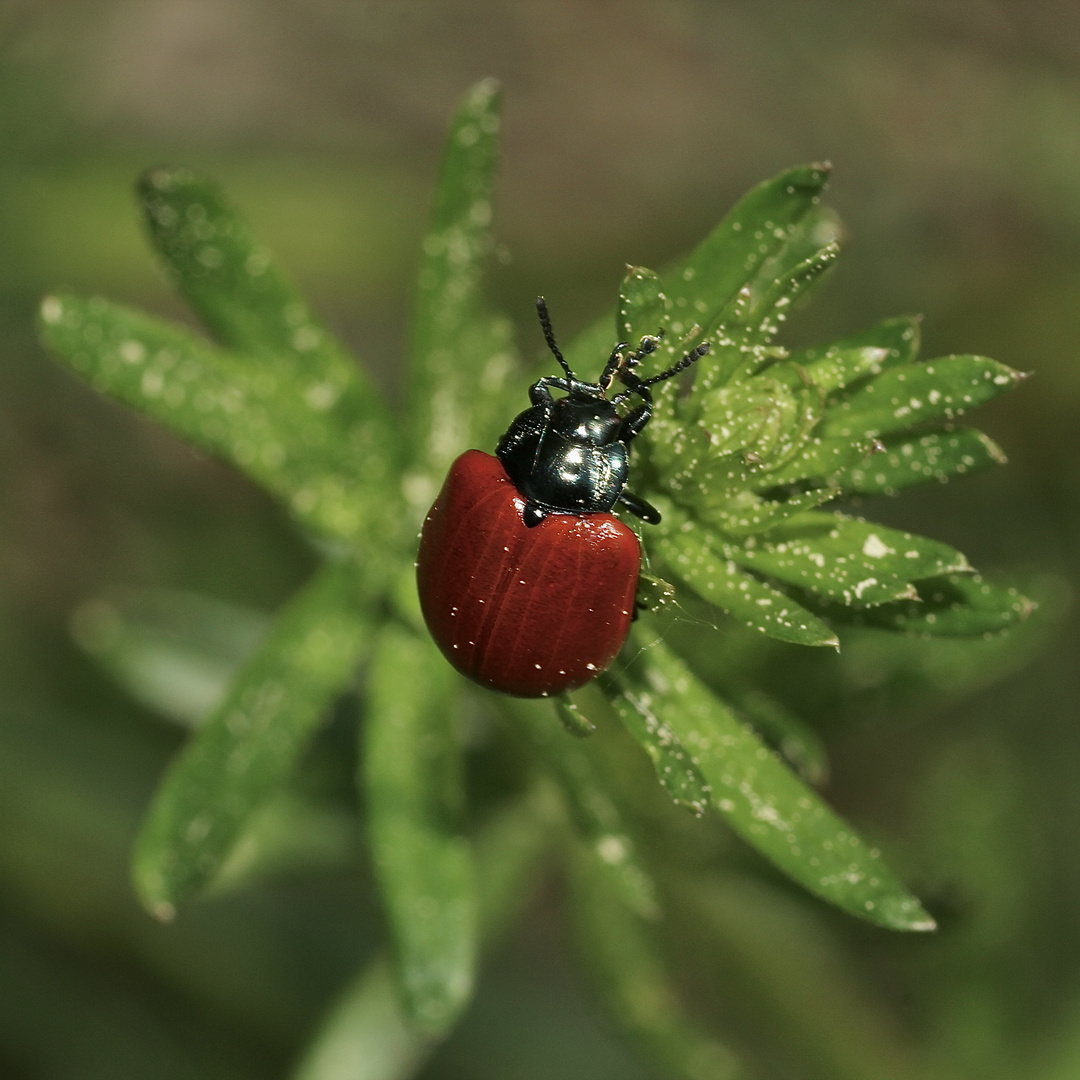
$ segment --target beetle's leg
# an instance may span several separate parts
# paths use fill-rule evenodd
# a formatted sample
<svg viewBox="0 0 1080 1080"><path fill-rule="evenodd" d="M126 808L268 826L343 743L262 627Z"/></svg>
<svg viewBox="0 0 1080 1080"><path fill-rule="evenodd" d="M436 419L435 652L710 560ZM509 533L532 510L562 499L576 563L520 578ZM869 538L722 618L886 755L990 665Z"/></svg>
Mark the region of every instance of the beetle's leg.
<svg viewBox="0 0 1080 1080"><path fill-rule="evenodd" d="M629 371L639 364L644 357L649 355L657 350L664 335L663 327L654 335L646 335L641 338L637 349L627 359L626 366Z"/></svg>
<svg viewBox="0 0 1080 1080"><path fill-rule="evenodd" d="M541 523L548 514L537 504L531 501L527 501L523 511L523 519L526 527L532 528Z"/></svg>
<svg viewBox="0 0 1080 1080"><path fill-rule="evenodd" d="M638 435L645 427L651 418L652 412L652 403L648 402L633 409L622 421L617 436L617 440L627 444Z"/></svg>
<svg viewBox="0 0 1080 1080"><path fill-rule="evenodd" d="M631 513L650 524L659 524L662 519L658 510L645 500L624 489L617 500Z"/></svg>
<svg viewBox="0 0 1080 1080"><path fill-rule="evenodd" d="M653 398L645 383L632 373L623 374L623 380L628 389L612 400L617 403L632 394L638 395L643 403L632 410L622 421L617 438L627 444L641 432L651 419L653 404Z"/></svg>
<svg viewBox="0 0 1080 1080"><path fill-rule="evenodd" d="M619 342L614 348L598 380L598 384L606 393L613 381L618 370L624 364L623 351L630 347L628 342Z"/></svg>

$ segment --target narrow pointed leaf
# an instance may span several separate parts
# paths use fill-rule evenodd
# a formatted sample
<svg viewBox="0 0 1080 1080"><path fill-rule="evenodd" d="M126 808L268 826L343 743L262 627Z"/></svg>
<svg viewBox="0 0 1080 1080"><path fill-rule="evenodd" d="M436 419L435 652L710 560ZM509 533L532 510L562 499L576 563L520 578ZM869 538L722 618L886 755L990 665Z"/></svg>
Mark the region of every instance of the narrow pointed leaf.
<svg viewBox="0 0 1080 1080"><path fill-rule="evenodd" d="M920 345L920 319L916 317L899 317L885 320L874 327L821 346L812 347L792 354L791 361L803 367L814 382L830 391L841 389L864 378L901 364L910 364L916 359Z"/></svg>
<svg viewBox="0 0 1080 1080"><path fill-rule="evenodd" d="M348 985L326 1017L291 1076L292 1080L409 1080L438 1043L406 1014L395 981L394 967L388 957L378 957ZM480 834L476 843L476 853L482 935L486 946L496 941L528 895L558 815L548 791L536 790L499 812Z"/></svg>
<svg viewBox="0 0 1080 1080"><path fill-rule="evenodd" d="M788 520L770 531L765 539L724 547L729 557L740 565L853 606L869 606L915 597L911 582L931 576L971 570L963 555L946 544L827 512L811 512Z"/></svg>
<svg viewBox="0 0 1080 1080"><path fill-rule="evenodd" d="M676 339L695 323L703 326L707 337L726 307L735 300L741 288L759 277L763 265L783 251L808 215L815 211L829 175L829 165L815 164L792 168L758 185L740 200L693 252L659 275L672 333ZM611 315L604 315L573 341L564 351L574 370L590 370L611 349ZM676 342L670 340L661 348L662 356L673 358ZM810 254L802 250L794 262L798 262Z"/></svg>
<svg viewBox="0 0 1080 1080"><path fill-rule="evenodd" d="M870 847L815 793L801 782L682 662L659 641L643 651L622 680L654 709L658 722L667 725L676 741L684 748L710 784L710 801L739 835L805 888L855 915L895 930L932 930L934 922L881 861L879 853Z"/></svg>
<svg viewBox="0 0 1080 1080"><path fill-rule="evenodd" d="M665 323L665 305L659 277L655 272L643 267L629 267L620 290L617 320L617 332L619 341L635 346L645 335L656 335Z"/></svg>
<svg viewBox="0 0 1080 1080"><path fill-rule="evenodd" d="M742 569L718 550L703 527L696 525L686 530L679 529L653 539L649 547L670 570L671 574L680 578L699 596L752 628L779 640L809 646L838 646L838 640L834 632L825 622L783 593Z"/></svg>
<svg viewBox="0 0 1080 1080"><path fill-rule="evenodd" d="M829 408L821 428L822 437L840 436L859 439L886 434L933 421L950 420L1016 386L1026 376L996 361L978 356L952 356L889 369Z"/></svg>
<svg viewBox="0 0 1080 1080"><path fill-rule="evenodd" d="M551 711L545 704L509 699L506 704L517 722L524 725L547 767L557 780L573 825L623 903L642 917L652 919L660 915L654 881L641 863L630 829L588 745L576 740L569 740L565 731L552 723Z"/></svg>
<svg viewBox="0 0 1080 1080"><path fill-rule="evenodd" d="M976 472L996 464L1005 464L1005 454L990 438L978 430L968 428L928 433L917 437L890 436L883 439L884 451L870 456L857 466L848 469L836 477L836 483L847 491L863 494L892 494L904 489L933 481L944 482L952 477Z"/></svg>
<svg viewBox="0 0 1080 1080"><path fill-rule="evenodd" d="M738 352L729 349L727 362L718 369L717 383L745 381L760 369L770 355L759 346L772 341L798 301L835 263L839 255L839 245L833 241L790 269L784 268L760 297L750 296L744 310L739 312L735 324L744 328L741 333L728 325L727 329ZM717 344L722 347L725 341L721 337Z"/></svg>
<svg viewBox="0 0 1080 1080"><path fill-rule="evenodd" d="M170 918L177 904L200 891L215 875L251 817L288 775L314 729L351 677L371 632L356 571L352 565L329 563L286 606L259 649L245 665L225 701L182 751L160 786L135 845L133 870L136 889L146 907L161 918Z"/></svg>
<svg viewBox="0 0 1080 1080"><path fill-rule="evenodd" d="M718 506L696 512L698 519L705 524L712 525L729 536L741 537L768 531L795 516L822 505L839 495L842 489L838 486L823 486L788 496L780 500L766 500L757 498L746 492L741 500L734 500L726 506Z"/></svg>
<svg viewBox="0 0 1080 1080"><path fill-rule="evenodd" d="M363 454L394 437L381 396L350 355L316 317L268 249L255 238L246 221L212 181L185 168L149 169L138 185L149 235L172 279L209 331L228 348L260 357L259 369L287 382L295 399L309 401Z"/></svg>
<svg viewBox="0 0 1080 1080"><path fill-rule="evenodd" d="M753 1001L758 1014L769 1015L771 1075L831 1080L927 1080L935 1071L905 1030L898 1029L894 1000L877 985L870 986L834 927L790 894L752 875L729 871L710 875L681 875L672 885L674 919L689 927L693 947L719 959L708 973L722 986L725 999Z"/></svg>
<svg viewBox="0 0 1080 1080"><path fill-rule="evenodd" d="M756 325L762 312L757 305L762 297L770 293L776 282L787 277L792 269L831 240L831 235L819 240L813 227L818 221L818 200L830 174L828 165L815 164L788 170L754 188L730 211L708 237L684 261L662 274L663 291L669 303L676 335L696 321L709 335L717 324L747 326ZM706 386L713 385L711 374L717 360L707 358L701 377ZM740 290L746 289L745 299L740 302Z"/></svg>
<svg viewBox="0 0 1080 1080"><path fill-rule="evenodd" d="M619 896L583 856L573 861L571 880L577 936L587 960L595 972L600 989L616 1019L656 1064L659 1076L675 1080L741 1080L746 1074L732 1053L696 1023L683 1004L659 948L630 909L620 902Z"/></svg>
<svg viewBox="0 0 1080 1080"><path fill-rule="evenodd" d="M455 116L446 145L419 272L411 335L410 414L417 468L440 479L453 458L465 448L487 442L491 434L492 415L501 412L507 375L513 370L515 359L509 322L490 315L481 296L482 273L493 247L490 229L494 181L499 155L500 93L493 80L483 80L469 91Z"/></svg>
<svg viewBox="0 0 1080 1080"><path fill-rule="evenodd" d="M839 437L824 439L815 436L789 460L775 470L764 469L751 480L754 490L765 491L781 486L797 484L805 480L832 482L852 468L872 464L875 455L881 451L882 444L874 439L853 439L849 437Z"/></svg>
<svg viewBox="0 0 1080 1080"><path fill-rule="evenodd" d="M369 434L349 439L325 419L324 399L305 400L298 387L252 358L219 350L185 328L103 300L53 296L43 301L40 327L45 345L99 391L124 402L160 422L196 446L230 462L283 500L302 524L318 532L351 540L378 532L385 536L393 527L394 502L387 494L389 462L385 446L369 444ZM372 504L382 507L378 516L369 511Z"/></svg>
<svg viewBox="0 0 1080 1080"><path fill-rule="evenodd" d="M802 719L764 691L751 686L738 686L724 691L732 704L753 726L765 742L784 758L806 782L818 787L827 780L829 772L827 753L819 736Z"/></svg>
<svg viewBox="0 0 1080 1080"><path fill-rule="evenodd" d="M610 698L613 708L626 728L649 756L661 784L675 802L701 817L708 805L708 784L686 750L652 707L652 700L630 688L626 688L613 676L605 674L600 676L600 683Z"/></svg>
<svg viewBox="0 0 1080 1080"><path fill-rule="evenodd" d="M308 1047L292 1075L293 1080L406 1080L414 1075L429 1055L433 1040L412 1022L401 1004L393 965L387 956L380 956L355 979L328 1013L312 1044Z"/></svg>
<svg viewBox="0 0 1080 1080"><path fill-rule="evenodd" d="M477 899L472 853L460 826L464 799L461 771L461 751L453 698L456 679L430 641L394 626L384 629L372 661L363 736L363 775L374 864L395 947L396 971L410 1022L433 1036L447 1031L467 1003L473 990L477 942Z"/></svg>
<svg viewBox="0 0 1080 1080"><path fill-rule="evenodd" d="M209 329L223 344L238 350L267 354L269 363L292 366L304 341L310 315L295 289L269 251L256 240L247 224L213 181L186 168L157 167L146 172L137 185L148 233L175 285Z"/></svg>
<svg viewBox="0 0 1080 1080"><path fill-rule="evenodd" d="M916 582L918 600L889 604L863 611L852 611L831 605L822 605L829 618L852 625L878 627L894 631L930 637L978 637L1002 632L1025 620L1037 605L1014 589L992 585L975 574L948 574Z"/></svg>
<svg viewBox="0 0 1080 1080"><path fill-rule="evenodd" d="M866 346L853 349L829 349L820 360L804 367L806 377L823 390L829 392L840 390L861 379L881 374L889 355L889 350L880 347Z"/></svg>
<svg viewBox="0 0 1080 1080"><path fill-rule="evenodd" d="M235 606L210 596L167 589L149 589L128 594L90 599L79 607L71 620L75 641L136 700L187 727L198 727L222 701L244 662L253 654L272 622L264 613Z"/></svg>
<svg viewBox="0 0 1080 1080"><path fill-rule="evenodd" d="M565 730L576 738L586 738L594 734L596 730L596 726L567 694L562 694L553 701L558 716Z"/></svg>

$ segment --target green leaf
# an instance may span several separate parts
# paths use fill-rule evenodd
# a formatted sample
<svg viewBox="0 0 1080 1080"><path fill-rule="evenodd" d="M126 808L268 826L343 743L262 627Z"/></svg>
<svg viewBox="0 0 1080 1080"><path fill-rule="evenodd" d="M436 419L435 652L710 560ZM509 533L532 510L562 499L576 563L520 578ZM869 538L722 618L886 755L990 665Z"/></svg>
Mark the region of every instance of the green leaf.
<svg viewBox="0 0 1080 1080"><path fill-rule="evenodd" d="M883 864L876 849L871 849L813 791L805 786L667 647L657 640L646 647L641 637L642 649L622 681L626 688L653 716L655 723L664 725L708 781L710 805L719 810L734 830L784 872L822 898L862 918L896 930L933 930L935 923Z"/></svg>
<svg viewBox="0 0 1080 1080"><path fill-rule="evenodd" d="M563 694L553 700L557 714L565 730L570 734L578 738L585 738L595 733L596 725L586 716L575 702L567 694Z"/></svg>
<svg viewBox="0 0 1080 1080"><path fill-rule="evenodd" d="M789 450L791 441L802 427L801 418L807 404L804 397L777 380L763 377L701 394L698 399L700 421L709 433L711 453L719 457L740 451L745 459L756 463L765 462Z"/></svg>
<svg viewBox="0 0 1080 1080"><path fill-rule="evenodd" d="M828 408L820 432L823 437L867 438L904 430L933 421L950 420L1016 386L1026 375L993 360L977 356L951 356L944 358L890 369Z"/></svg>
<svg viewBox="0 0 1080 1080"><path fill-rule="evenodd" d="M832 235L817 238L815 226L819 224L818 199L828 180L829 166L816 164L788 170L752 189L731 211L687 259L662 275L663 291L670 305L673 332L678 335L695 322L700 324L708 338L717 326L758 327L766 311L775 304L777 283L789 279L796 267L832 240ZM723 335L719 335L712 354L699 363L698 382L706 388L720 384L737 363L737 354L728 353ZM807 236L814 237L807 248Z"/></svg>
<svg viewBox="0 0 1080 1080"><path fill-rule="evenodd" d="M971 571L965 556L948 545L834 513L810 512L788 520L770 531L764 539L750 538L744 546L725 545L725 553L736 563L851 606L871 606L899 599L915 599L912 582L938 574Z"/></svg>
<svg viewBox="0 0 1080 1080"><path fill-rule="evenodd" d="M835 262L839 256L839 244L831 242L794 266L786 267L778 257L774 277L759 296L751 288L732 311L730 322L722 324L717 339L717 354L727 353L725 361L718 369L715 384L748 380L772 357L769 351L761 347L775 337L794 306Z"/></svg>
<svg viewBox="0 0 1080 1080"><path fill-rule="evenodd" d="M879 627L899 632L930 637L975 637L991 635L1008 629L1025 620L1037 605L1014 589L992 585L975 574L945 574L916 582L918 599L854 612L832 605L821 605L831 619L852 625Z"/></svg>
<svg viewBox="0 0 1080 1080"><path fill-rule="evenodd" d="M819 736L799 717L770 695L748 684L725 688L725 695L734 707L750 722L766 743L780 754L804 780L815 786L820 786L828 779L829 768L826 750Z"/></svg>
<svg viewBox="0 0 1080 1080"><path fill-rule="evenodd" d="M749 626L776 639L801 645L837 647L839 643L834 631L823 621L782 592L739 568L737 564L717 549L717 543L703 526L686 521L685 526L650 538L649 550L699 596ZM665 526L670 518L665 514Z"/></svg>
<svg viewBox="0 0 1080 1080"><path fill-rule="evenodd" d="M519 724L524 726L547 767L559 783L570 818L577 832L597 861L623 903L640 916L652 919L660 915L654 882L640 862L630 829L588 744L567 738L567 733L553 722L550 708L544 703L508 699L505 706Z"/></svg>
<svg viewBox="0 0 1080 1080"><path fill-rule="evenodd" d="M818 224L818 200L828 180L829 165L815 164L790 169L762 183L747 193L690 255L659 275L668 319L669 336L656 358L670 364L683 334L695 323L704 328L704 336L708 337L726 310L734 311L739 292L750 283L761 289L783 275L786 253L793 252L792 266L802 261L811 253L805 249L803 223L809 217ZM602 316L563 350L574 371L592 371L611 350L611 315ZM715 385L714 377L707 375L718 358L714 353L699 362L698 384ZM816 250L833 238L831 234L812 246ZM661 387L661 394L673 393Z"/></svg>
<svg viewBox="0 0 1080 1080"><path fill-rule="evenodd" d="M453 458L467 447L486 444L495 437L494 423L505 425L506 377L516 369L510 322L489 314L481 293L483 269L493 247L490 229L494 181L499 155L500 93L494 80L483 80L470 90L455 116L446 145L417 284L410 348L410 419L415 468L434 482L442 477Z"/></svg>
<svg viewBox="0 0 1080 1080"><path fill-rule="evenodd" d="M753 1002L756 1014L769 1016L769 1075L837 1080L926 1080L932 1075L918 1046L896 1024L895 1001L878 985L867 984L863 970L840 939L841 926L831 926L821 914L775 884L726 866L720 873L689 875L674 869L670 879L672 922L687 927L683 948L717 960L708 967L694 965L718 983L726 1000Z"/></svg>
<svg viewBox="0 0 1080 1080"><path fill-rule="evenodd" d="M619 341L635 347L644 336L655 336L665 323L665 306L658 275L646 267L629 267L620 289L616 331Z"/></svg>
<svg viewBox="0 0 1080 1080"><path fill-rule="evenodd" d="M763 470L749 481L755 490L764 491L799 483L805 480L834 483L847 469L862 465L872 459L871 455L879 452L882 445L878 440L870 439L855 440L849 437L825 439L815 436L795 455L775 471Z"/></svg>
<svg viewBox="0 0 1080 1080"><path fill-rule="evenodd" d="M653 708L651 700L626 687L609 672L599 676L599 682L623 724L650 758L660 783L676 803L689 809L697 816L703 815L709 803L707 782L687 751L679 742L670 728Z"/></svg>
<svg viewBox="0 0 1080 1080"><path fill-rule="evenodd" d="M387 421L385 402L348 353L316 318L269 251L253 237L248 225L213 182L184 168L149 169L138 186L150 237L175 284L210 331L228 348L259 357L258 371L282 379L295 399L305 401L324 415L324 423L335 423L352 452L364 457L371 453L384 456L396 433Z"/></svg>
<svg viewBox="0 0 1080 1080"><path fill-rule="evenodd" d="M987 436L978 430L967 428L934 432L912 437L894 435L883 439L884 451L870 456L857 466L849 468L836 477L836 483L848 491L860 494L893 494L903 489L934 481L944 482L951 477L976 472L995 464L1005 464L1005 453Z"/></svg>
<svg viewBox="0 0 1080 1080"><path fill-rule="evenodd" d="M369 619L360 606L364 598L355 566L328 562L287 606L254 656L245 665L225 701L186 746L168 772L155 797L135 845L133 871L136 890L147 909L160 918L171 918L178 903L192 896L210 882L253 815L289 774L314 728L350 678L370 635Z"/></svg>
<svg viewBox="0 0 1080 1080"><path fill-rule="evenodd" d="M398 979L411 1022L430 1035L440 1035L452 1025L472 995L477 945L477 902L472 853L460 826L464 805L460 742L453 699L456 678L429 640L392 625L383 630L372 661L363 736L363 784L366 795L373 860L394 943Z"/></svg>
<svg viewBox="0 0 1080 1080"><path fill-rule="evenodd" d="M96 660L132 697L169 718L190 727L197 726L220 704L243 663L250 657L269 628L270 619L262 613L230 604L213 597L168 589L151 589L88 600L77 609L70 623L76 643Z"/></svg>
<svg viewBox="0 0 1080 1080"><path fill-rule="evenodd" d="M806 349L792 354L791 361L804 368L808 377L818 385L829 391L841 389L861 379L901 364L910 364L916 359L920 345L920 317L900 317L885 320L874 327L827 344Z"/></svg>
<svg viewBox="0 0 1080 1080"><path fill-rule="evenodd" d="M390 959L380 956L343 991L291 1075L296 1080L406 1080L416 1072L437 1043L404 1012ZM530 893L530 877L534 877L558 816L553 810L550 791L537 789L496 814L480 834L476 843L477 874L480 897L481 931L486 944L494 942Z"/></svg>
<svg viewBox="0 0 1080 1080"><path fill-rule="evenodd" d="M302 395L302 387L261 366L257 359L219 350L182 327L103 300L53 296L42 302L40 325L43 343L101 393L117 398L167 426L198 447L231 463L284 500L300 523L320 533L351 540L393 532L395 503L388 494L389 464L385 446L372 444L367 436L347 440L325 417L326 399ZM378 515L371 514L373 504L382 507Z"/></svg>
<svg viewBox="0 0 1080 1080"><path fill-rule="evenodd" d="M764 500L746 491L741 499L735 499L725 506L718 506L698 512L696 516L703 523L714 526L729 536L737 538L765 532L795 516L818 507L841 494L841 488L832 484L789 495L779 500Z"/></svg>
<svg viewBox="0 0 1080 1080"><path fill-rule="evenodd" d="M677 1080L740 1080L746 1074L729 1050L697 1025L681 1001L669 970L649 933L590 861L580 857L572 862L573 911L579 943L597 978L597 983L615 1017L655 1063L661 1076Z"/></svg>
<svg viewBox="0 0 1080 1080"><path fill-rule="evenodd" d="M312 1044L308 1047L292 1075L293 1080L381 1080L406 1080L414 1075L430 1053L431 1038L405 1015L401 1003L393 965L384 955L370 964L348 988L326 1016Z"/></svg>
<svg viewBox="0 0 1080 1080"><path fill-rule="evenodd" d="M889 350L873 346L866 346L859 348L841 349L831 348L818 360L804 367L805 375L817 386L827 392L839 390L862 378L881 374L889 355ZM792 360L798 364L798 358L793 356Z"/></svg>
<svg viewBox="0 0 1080 1080"><path fill-rule="evenodd" d="M341 807L286 787L275 793L256 812L207 889L207 895L221 895L273 879L338 871L355 865L360 855L355 815Z"/></svg>

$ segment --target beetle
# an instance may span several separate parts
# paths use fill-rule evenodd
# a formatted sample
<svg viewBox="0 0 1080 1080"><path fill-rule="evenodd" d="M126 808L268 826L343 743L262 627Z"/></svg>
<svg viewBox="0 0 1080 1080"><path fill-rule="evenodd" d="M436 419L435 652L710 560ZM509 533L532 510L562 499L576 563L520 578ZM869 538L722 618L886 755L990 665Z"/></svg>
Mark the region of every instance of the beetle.
<svg viewBox="0 0 1080 1080"><path fill-rule="evenodd" d="M660 335L646 335L632 352L627 342L617 343L595 384L578 379L558 347L544 299L538 296L536 306L545 340L565 375L543 377L529 388L530 407L514 418L492 455L470 449L456 459L422 527L416 570L421 609L434 640L455 669L482 685L518 697L543 697L579 687L610 665L629 633L640 566L640 545L635 533L610 512L618 505L650 524L660 523L659 511L627 489L630 446L652 417L653 399L649 387L686 369L710 348L703 343L663 372L642 380L633 369L659 346ZM623 415L618 409L635 396L640 402ZM626 389L608 396L617 378Z"/></svg>

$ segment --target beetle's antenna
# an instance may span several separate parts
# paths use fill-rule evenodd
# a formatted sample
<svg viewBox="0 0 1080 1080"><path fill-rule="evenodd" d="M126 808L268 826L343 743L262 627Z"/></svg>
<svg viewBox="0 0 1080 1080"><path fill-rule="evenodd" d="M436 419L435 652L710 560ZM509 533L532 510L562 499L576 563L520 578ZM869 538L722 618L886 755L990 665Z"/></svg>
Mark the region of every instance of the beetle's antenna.
<svg viewBox="0 0 1080 1080"><path fill-rule="evenodd" d="M536 308L546 342L549 348L554 355L569 378L576 381L576 377L561 352L556 342L545 300L541 295L536 298Z"/></svg>
<svg viewBox="0 0 1080 1080"><path fill-rule="evenodd" d="M662 372L643 380L629 371L622 374L621 379L628 388L613 399L613 403L620 403L632 394L636 394L651 402L651 396L648 391L649 386L670 378L689 367L701 357L710 351L710 343L705 342L688 353L678 362ZM639 349L640 356L655 350L655 342L652 349Z"/></svg>
<svg viewBox="0 0 1080 1080"><path fill-rule="evenodd" d="M710 351L710 343L705 342L688 353L679 361L664 371L639 382L639 386L647 387L672 377L690 366L704 355Z"/></svg>

